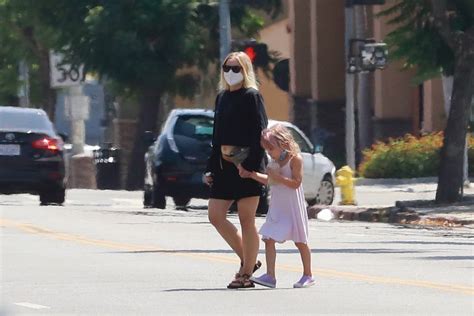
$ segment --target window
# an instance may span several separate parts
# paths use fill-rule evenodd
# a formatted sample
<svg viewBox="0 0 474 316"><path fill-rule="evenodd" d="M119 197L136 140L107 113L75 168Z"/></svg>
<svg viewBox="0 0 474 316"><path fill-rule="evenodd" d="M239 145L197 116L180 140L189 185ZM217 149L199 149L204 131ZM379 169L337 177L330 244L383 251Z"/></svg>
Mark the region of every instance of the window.
<svg viewBox="0 0 474 316"><path fill-rule="evenodd" d="M299 132L294 129L290 127L287 127L288 129L291 133L297 144L299 145L301 152L306 153L310 153L312 152L311 147L303 137L301 136Z"/></svg>
<svg viewBox="0 0 474 316"><path fill-rule="evenodd" d="M209 117L203 116L180 116L176 122L174 129L174 134L176 135L188 137L198 139L211 139L213 132L213 119Z"/></svg>
<svg viewBox="0 0 474 316"><path fill-rule="evenodd" d="M21 112L19 111L9 112L6 111L1 113L0 118L0 130L9 131L29 131L41 133L45 133L50 135L54 135L54 129L51 122L49 120L45 115L41 113L29 112Z"/></svg>

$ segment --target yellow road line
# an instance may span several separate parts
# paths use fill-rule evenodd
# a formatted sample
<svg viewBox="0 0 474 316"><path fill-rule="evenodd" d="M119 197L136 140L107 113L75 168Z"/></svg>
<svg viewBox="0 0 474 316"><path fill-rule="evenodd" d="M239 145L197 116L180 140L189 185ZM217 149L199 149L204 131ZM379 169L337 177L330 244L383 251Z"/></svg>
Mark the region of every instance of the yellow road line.
<svg viewBox="0 0 474 316"><path fill-rule="evenodd" d="M92 239L78 235L75 235L48 230L33 225L0 218L0 226L17 228L25 232L54 239L67 241L117 250L130 251L147 251L151 252L155 251L176 256L196 258L204 260L234 264L238 263L239 260L223 256L199 253L184 253L155 246L140 245L109 241L96 239ZM445 284L426 281L376 276L326 269L317 268L313 270L314 274L320 276L324 277L348 279L371 283L391 284L433 289L452 292L469 295L474 295L474 288L461 285ZM301 267L289 265L278 264L277 269L295 272L301 272Z"/></svg>

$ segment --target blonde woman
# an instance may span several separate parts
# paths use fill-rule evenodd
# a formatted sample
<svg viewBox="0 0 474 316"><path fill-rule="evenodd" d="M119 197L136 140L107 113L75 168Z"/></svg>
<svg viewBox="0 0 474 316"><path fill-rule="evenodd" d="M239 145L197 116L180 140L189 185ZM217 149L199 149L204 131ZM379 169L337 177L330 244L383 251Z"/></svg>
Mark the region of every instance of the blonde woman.
<svg viewBox="0 0 474 316"><path fill-rule="evenodd" d="M253 68L249 57L243 52L235 52L228 55L223 62L221 70L220 91L216 99L213 138L212 142L213 150L208 162L205 180L210 187L209 214L209 220L219 233L240 258L241 266L228 288L244 288L255 287L250 278L254 271L260 267L261 263L256 261L259 247L259 240L255 222L256 211L263 188L262 184L252 179L241 177L250 172L262 172L265 168L265 153L260 144L260 135L267 125L267 118L262 97L258 91ZM242 232L241 236L236 228L227 218L227 211L234 201L236 201Z"/></svg>
<svg viewBox="0 0 474 316"><path fill-rule="evenodd" d="M273 160L267 169L266 174L254 172L244 175L265 184L271 180L271 194L270 205L266 220L260 230L265 245L267 272L259 277L252 277L251 281L264 286L274 288L276 287L275 266L276 257L275 242L283 243L288 240L293 241L300 253L303 265L303 276L294 284L295 288L309 287L315 284L311 269L311 251L308 245L308 218L302 185L303 163L299 148L289 131L283 126L278 124L263 132L261 143Z"/></svg>

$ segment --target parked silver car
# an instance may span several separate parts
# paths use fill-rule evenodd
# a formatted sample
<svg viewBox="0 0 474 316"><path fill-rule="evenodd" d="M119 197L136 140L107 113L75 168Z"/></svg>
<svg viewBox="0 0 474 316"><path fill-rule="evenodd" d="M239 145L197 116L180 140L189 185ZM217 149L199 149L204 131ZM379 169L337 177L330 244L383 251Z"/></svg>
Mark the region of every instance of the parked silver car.
<svg viewBox="0 0 474 316"><path fill-rule="evenodd" d="M318 151L301 130L291 123L284 121L269 120L268 126L270 127L276 124L282 124L291 132L295 140L298 144L301 150L301 155L303 159L303 187L305 195L305 198L309 205L317 204L328 205L332 204L334 197L335 167L331 160Z"/></svg>

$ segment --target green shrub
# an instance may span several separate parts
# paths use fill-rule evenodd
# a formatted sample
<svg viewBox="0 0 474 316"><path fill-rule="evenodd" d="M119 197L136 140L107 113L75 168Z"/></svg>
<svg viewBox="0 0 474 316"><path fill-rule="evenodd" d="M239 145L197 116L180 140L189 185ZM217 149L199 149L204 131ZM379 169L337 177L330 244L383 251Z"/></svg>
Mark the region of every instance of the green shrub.
<svg viewBox="0 0 474 316"><path fill-rule="evenodd" d="M443 132L438 133L428 134L418 138L408 134L401 138L395 139L391 139L387 142L378 142L369 149L363 151L363 160L359 167L359 175L366 178L401 178L430 177L437 176L439 164L439 155L443 140ZM474 174L474 138L470 135L468 157L469 155L469 174Z"/></svg>

